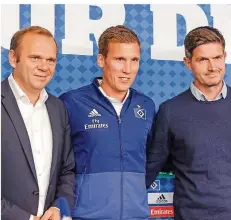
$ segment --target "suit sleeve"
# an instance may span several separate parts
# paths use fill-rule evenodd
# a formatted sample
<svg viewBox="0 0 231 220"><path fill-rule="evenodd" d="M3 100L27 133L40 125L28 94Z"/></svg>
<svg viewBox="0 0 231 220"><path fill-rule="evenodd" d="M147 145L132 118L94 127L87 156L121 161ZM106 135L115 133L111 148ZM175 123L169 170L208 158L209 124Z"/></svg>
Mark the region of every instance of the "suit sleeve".
<svg viewBox="0 0 231 220"><path fill-rule="evenodd" d="M169 124L167 120L167 116L165 106L162 104L160 107L158 112L156 116L155 123L152 130L153 134L151 143L147 146L146 157L147 157L146 170L146 187L149 188L150 186L156 178L159 172L160 172L167 160L169 155L169 149L171 137L170 131Z"/></svg>
<svg viewBox="0 0 231 220"><path fill-rule="evenodd" d="M24 220L29 220L31 214L27 212L15 205L5 199L6 198L1 197L1 219L4 220L13 220L17 219Z"/></svg>
<svg viewBox="0 0 231 220"><path fill-rule="evenodd" d="M65 134L64 139L65 137L64 143L62 157L62 164L60 176L56 192L56 198L63 197L65 197L68 201L71 209L74 206L75 196L74 190L76 181L75 180L75 164L74 155L71 143L70 130L70 126L69 124L67 112L65 108ZM53 202L52 206L57 207L57 199Z"/></svg>

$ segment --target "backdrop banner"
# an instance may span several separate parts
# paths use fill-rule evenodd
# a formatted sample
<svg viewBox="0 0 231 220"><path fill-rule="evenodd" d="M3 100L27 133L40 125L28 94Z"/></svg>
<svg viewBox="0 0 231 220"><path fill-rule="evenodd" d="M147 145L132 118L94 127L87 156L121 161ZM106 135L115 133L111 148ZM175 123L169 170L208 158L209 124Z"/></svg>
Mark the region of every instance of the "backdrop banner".
<svg viewBox="0 0 231 220"><path fill-rule="evenodd" d="M8 61L8 52L12 35L21 28L33 25L39 25L45 27L53 33L59 46L59 50L55 75L47 87L47 91L57 96L67 91L81 87L90 83L97 76L101 76L101 71L96 62L96 58L98 51L97 42L101 33L108 27L120 24L124 24L136 32L141 42L141 55L140 68L136 79L133 85L134 88L144 93L153 99L158 109L159 105L164 101L171 98L188 89L192 79L192 74L185 66L183 62L184 52L183 42L187 33L195 27L209 25L219 29L223 34L226 40L226 44L227 58L226 63L227 69L225 77L226 84L231 85L231 5L169 5L141 4L125 5L121 4L85 5L76 4L56 5L53 4L45 5L34 4L30 5L24 5L14 4L14 5L1 5L1 33L2 37L1 48L1 58L2 80L6 78L12 71ZM151 219L173 219L174 211L172 206L174 186L174 176L170 173L161 173L148 191L148 199L150 206Z"/></svg>

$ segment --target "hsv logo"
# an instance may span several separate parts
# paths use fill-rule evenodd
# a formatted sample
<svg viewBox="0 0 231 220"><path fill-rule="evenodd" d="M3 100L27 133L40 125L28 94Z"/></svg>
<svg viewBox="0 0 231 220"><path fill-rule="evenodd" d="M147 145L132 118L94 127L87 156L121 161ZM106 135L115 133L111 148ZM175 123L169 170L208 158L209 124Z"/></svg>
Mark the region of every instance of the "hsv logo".
<svg viewBox="0 0 231 220"><path fill-rule="evenodd" d="M155 183L154 181L150 187L154 190L157 191L161 190L160 189L160 180L155 180Z"/></svg>
<svg viewBox="0 0 231 220"><path fill-rule="evenodd" d="M98 113L96 109L93 109L88 115L88 117L98 117L102 115Z"/></svg>
<svg viewBox="0 0 231 220"><path fill-rule="evenodd" d="M139 105L137 105L137 108L134 108L134 113L136 118L140 118L141 119L146 120L146 110L141 108L141 106Z"/></svg>
<svg viewBox="0 0 231 220"><path fill-rule="evenodd" d="M174 210L173 206L150 206L150 217L155 218L163 218L174 217Z"/></svg>

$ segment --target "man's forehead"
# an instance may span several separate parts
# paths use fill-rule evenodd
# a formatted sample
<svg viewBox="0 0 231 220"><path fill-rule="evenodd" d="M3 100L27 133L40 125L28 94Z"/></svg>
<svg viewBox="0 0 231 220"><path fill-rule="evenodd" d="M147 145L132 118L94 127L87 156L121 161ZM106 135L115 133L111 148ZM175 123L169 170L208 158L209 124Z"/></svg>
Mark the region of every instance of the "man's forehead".
<svg viewBox="0 0 231 220"><path fill-rule="evenodd" d="M140 52L140 45L139 47L138 43L133 42L131 43L110 43L108 48L108 52L112 51L118 53L125 53L123 54L130 53L134 53L139 54Z"/></svg>
<svg viewBox="0 0 231 220"><path fill-rule="evenodd" d="M50 36L44 34L34 33L26 33L23 37L21 41L22 42L24 42L28 40L35 41L37 41L39 39L44 39L48 40L52 42L53 41L55 43L53 38Z"/></svg>
<svg viewBox="0 0 231 220"><path fill-rule="evenodd" d="M128 42L124 42L114 41L110 41L108 44L108 46L114 47L115 46L122 46L120 47L125 46L139 46L140 47L138 43L136 41Z"/></svg>
<svg viewBox="0 0 231 220"><path fill-rule="evenodd" d="M20 43L19 44L19 49L27 50L25 49L32 50L42 50L42 48L51 49L49 48L57 50L56 44L52 37L44 35L31 33L27 33L22 39Z"/></svg>

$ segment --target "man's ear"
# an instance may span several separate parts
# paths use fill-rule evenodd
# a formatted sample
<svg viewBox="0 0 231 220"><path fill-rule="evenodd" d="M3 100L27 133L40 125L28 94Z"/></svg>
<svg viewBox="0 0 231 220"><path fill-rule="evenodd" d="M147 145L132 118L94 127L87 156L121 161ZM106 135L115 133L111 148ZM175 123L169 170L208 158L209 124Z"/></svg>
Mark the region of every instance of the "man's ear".
<svg viewBox="0 0 231 220"><path fill-rule="evenodd" d="M103 55L102 54L98 54L97 57L97 63L99 67L103 68L105 64L105 59Z"/></svg>
<svg viewBox="0 0 231 220"><path fill-rule="evenodd" d="M183 58L184 63L190 71L192 71L191 64L191 60L189 58L185 57L184 56L184 60Z"/></svg>
<svg viewBox="0 0 231 220"><path fill-rule="evenodd" d="M16 54L14 50L10 50L8 56L9 62L12 68L16 68L17 60Z"/></svg>

